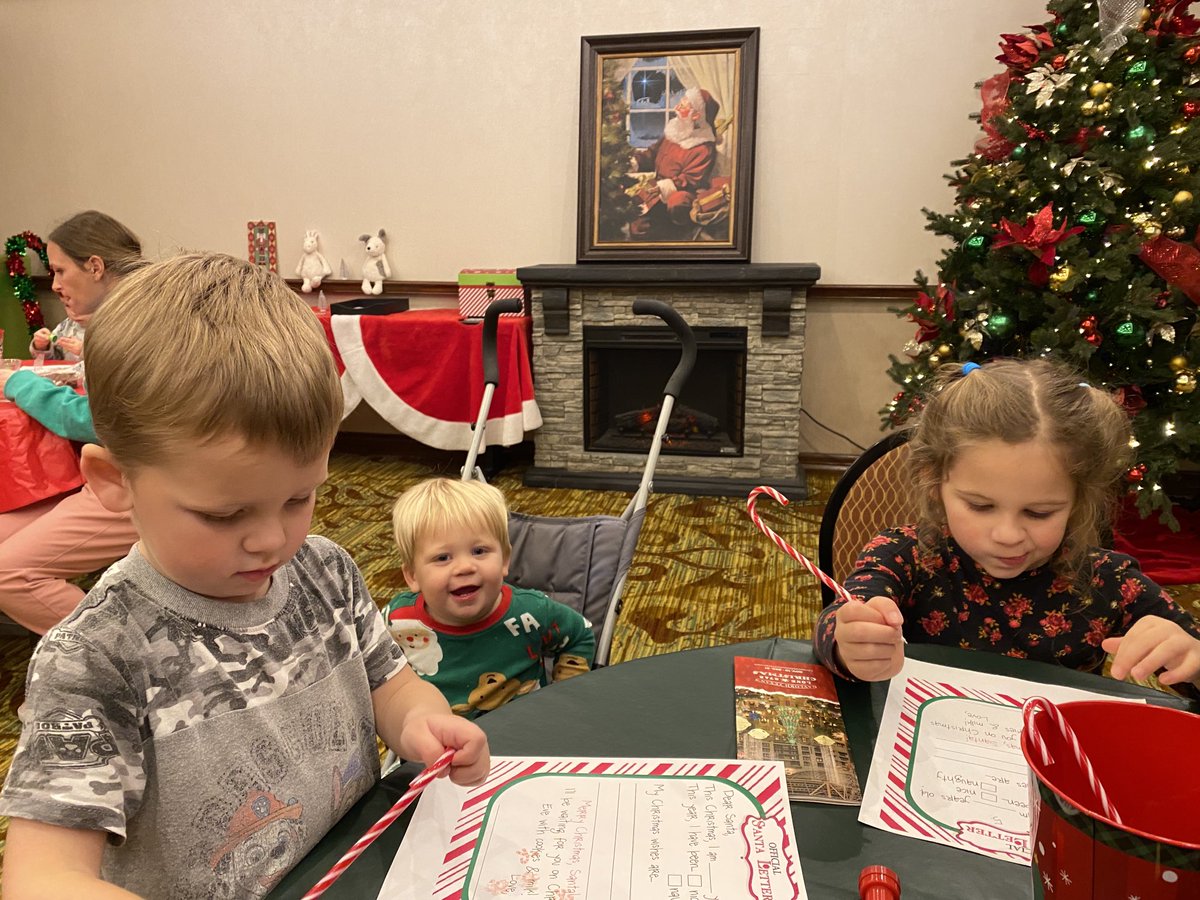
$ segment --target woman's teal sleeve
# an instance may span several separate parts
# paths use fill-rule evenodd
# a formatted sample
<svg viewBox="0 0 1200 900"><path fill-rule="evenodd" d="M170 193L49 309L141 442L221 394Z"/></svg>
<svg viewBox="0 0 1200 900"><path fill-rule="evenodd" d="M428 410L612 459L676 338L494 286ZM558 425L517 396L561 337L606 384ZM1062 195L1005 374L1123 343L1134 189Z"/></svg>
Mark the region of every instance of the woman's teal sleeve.
<svg viewBox="0 0 1200 900"><path fill-rule="evenodd" d="M87 397L79 394L70 386L56 385L48 379L28 371L18 370L11 375L4 387L4 394L24 411L54 433L70 440L82 442L97 442Z"/></svg>

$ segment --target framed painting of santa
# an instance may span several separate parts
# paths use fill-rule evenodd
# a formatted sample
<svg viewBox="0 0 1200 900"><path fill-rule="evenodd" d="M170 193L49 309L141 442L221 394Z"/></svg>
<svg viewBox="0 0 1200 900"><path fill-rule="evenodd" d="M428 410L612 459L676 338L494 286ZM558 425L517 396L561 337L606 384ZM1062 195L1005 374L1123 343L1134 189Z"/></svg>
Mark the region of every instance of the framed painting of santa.
<svg viewBox="0 0 1200 900"><path fill-rule="evenodd" d="M750 261L750 248L759 29L755 28L582 37L577 261Z"/></svg>

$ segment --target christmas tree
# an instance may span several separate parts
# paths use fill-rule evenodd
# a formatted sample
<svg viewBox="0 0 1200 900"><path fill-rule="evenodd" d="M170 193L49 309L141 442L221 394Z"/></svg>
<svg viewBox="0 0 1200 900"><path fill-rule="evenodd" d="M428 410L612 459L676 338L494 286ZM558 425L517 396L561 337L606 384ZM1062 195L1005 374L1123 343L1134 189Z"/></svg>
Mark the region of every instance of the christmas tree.
<svg viewBox="0 0 1200 900"><path fill-rule="evenodd" d="M982 84L982 135L968 158L954 162L955 211L945 215L925 210L930 231L949 239L935 280L917 272L918 295L912 305L900 311L918 326L915 338L904 349L907 360L892 356L889 374L902 388L882 412L885 427L899 425L921 408L923 392L939 364L1001 356L1060 358L1080 367L1093 385L1112 390L1132 417L1136 463L1125 475L1143 515L1158 509L1174 524L1163 479L1185 461L1200 462L1200 329L1195 328L1200 301L1200 125L1200 22L1190 12L1191 1L1055 0L1048 5L1049 22L1000 37L1002 71Z"/></svg>
<svg viewBox="0 0 1200 900"><path fill-rule="evenodd" d="M636 202L628 192L631 183L628 177L630 150L628 129L626 124L628 108L625 98L623 80L607 73L604 78L601 90L598 174L600 181L598 187L598 204L597 235L600 241L619 241L627 239L626 228L635 215Z"/></svg>

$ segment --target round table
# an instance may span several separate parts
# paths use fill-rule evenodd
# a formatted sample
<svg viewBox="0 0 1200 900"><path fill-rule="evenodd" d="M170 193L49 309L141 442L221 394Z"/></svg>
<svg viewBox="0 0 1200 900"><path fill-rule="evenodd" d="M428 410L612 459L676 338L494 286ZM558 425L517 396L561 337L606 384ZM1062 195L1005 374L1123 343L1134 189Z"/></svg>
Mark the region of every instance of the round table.
<svg viewBox="0 0 1200 900"><path fill-rule="evenodd" d="M616 665L541 690L479 718L494 755L523 756L697 758L735 758L733 658L739 656L810 662L814 660L809 642L772 639L649 657ZM899 873L905 900L961 900L966 897L1003 900L1032 897L1030 868L884 832L857 822L858 807L793 802L790 809L809 898L857 900L857 876L866 864L885 864ZM1167 694L1068 669L990 654L929 645L908 645L910 656L932 663L1081 688L1117 696L1144 697L1151 702L1196 710L1196 706ZM399 797L416 769L406 768L394 772L373 788L283 880L271 897L300 898ZM859 780L865 781L889 683L852 683L838 680L839 696ZM374 898L411 818L411 807L326 891L325 898Z"/></svg>

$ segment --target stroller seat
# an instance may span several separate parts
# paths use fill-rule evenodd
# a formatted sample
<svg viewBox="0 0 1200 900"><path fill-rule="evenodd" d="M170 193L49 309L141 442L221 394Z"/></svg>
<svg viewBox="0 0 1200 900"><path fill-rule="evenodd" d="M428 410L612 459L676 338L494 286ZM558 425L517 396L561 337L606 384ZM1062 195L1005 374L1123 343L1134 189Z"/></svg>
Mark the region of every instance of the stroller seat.
<svg viewBox="0 0 1200 900"><path fill-rule="evenodd" d="M681 358L664 388L656 427L637 492L620 516L551 517L509 512L511 552L508 580L520 587L537 589L584 615L597 637L595 666L607 666L625 579L633 559L652 487L653 475L674 405L695 364L697 349L692 329L670 305L658 300L638 299L633 304L634 315L654 315L666 323L681 341ZM500 375L496 358L496 330L500 313L520 310L520 300L498 300L485 309L482 340L484 391L470 448L460 476L485 480L475 461L482 447L487 412Z"/></svg>
<svg viewBox="0 0 1200 900"><path fill-rule="evenodd" d="M537 516L516 512L509 513L509 531L512 548L508 580L521 587L535 588L582 614L588 620L597 639L596 665L607 664L618 607L619 592L631 564L646 511L644 507L635 511L630 507L622 517L601 515L573 518Z"/></svg>

